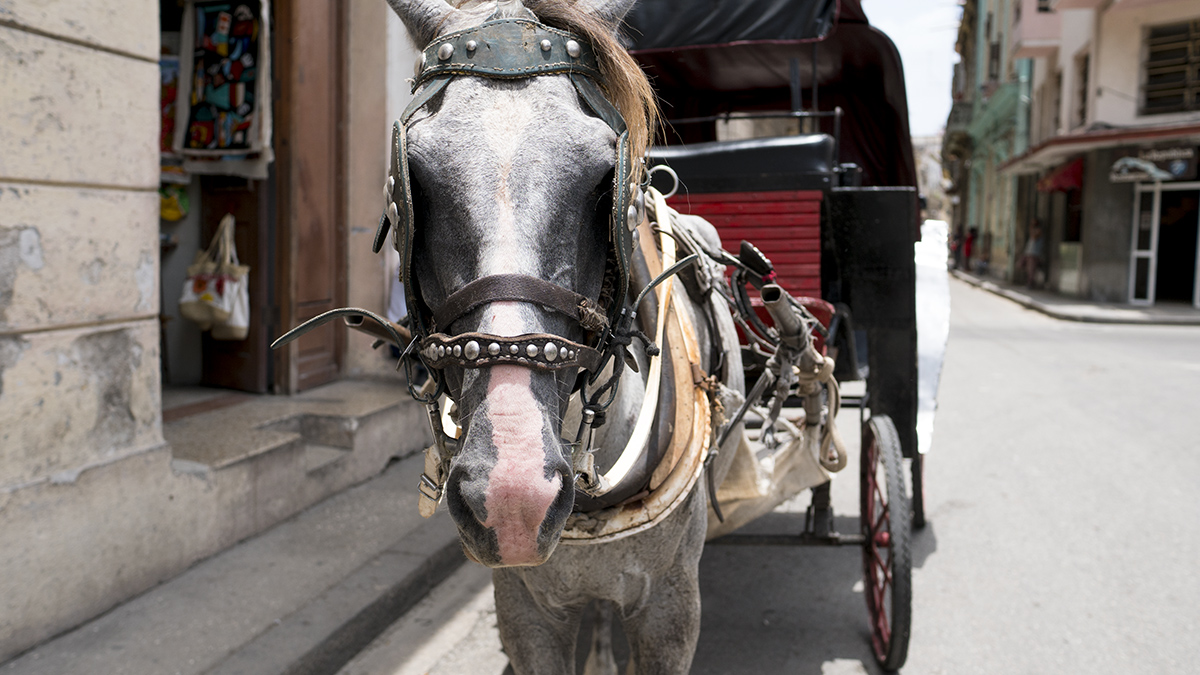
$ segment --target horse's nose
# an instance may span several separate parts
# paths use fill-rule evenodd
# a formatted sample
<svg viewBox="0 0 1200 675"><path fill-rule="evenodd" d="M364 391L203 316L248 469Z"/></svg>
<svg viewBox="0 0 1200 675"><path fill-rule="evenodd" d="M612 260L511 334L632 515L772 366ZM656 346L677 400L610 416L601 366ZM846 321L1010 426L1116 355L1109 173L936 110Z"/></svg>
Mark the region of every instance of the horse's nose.
<svg viewBox="0 0 1200 675"><path fill-rule="evenodd" d="M447 504L465 545L482 563L492 566L536 565L542 563L553 550L573 504L574 492L569 476L569 466L555 448L534 447L526 449L522 461L504 460L496 457L495 452L473 452L465 446L452 468L447 483Z"/></svg>

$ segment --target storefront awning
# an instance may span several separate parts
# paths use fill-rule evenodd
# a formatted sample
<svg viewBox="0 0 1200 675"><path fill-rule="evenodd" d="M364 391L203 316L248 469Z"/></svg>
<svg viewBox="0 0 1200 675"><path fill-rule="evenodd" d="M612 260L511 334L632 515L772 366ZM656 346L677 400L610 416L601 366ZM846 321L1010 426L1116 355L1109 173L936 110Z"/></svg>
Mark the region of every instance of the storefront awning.
<svg viewBox="0 0 1200 675"><path fill-rule="evenodd" d="M1059 167L1049 174L1038 181L1037 190L1041 192L1064 192L1082 188L1083 158L1081 157Z"/></svg>
<svg viewBox="0 0 1200 675"><path fill-rule="evenodd" d="M1129 127L1097 130L1054 137L1001 165L1000 172L1011 175L1040 173L1065 162L1074 156L1091 150L1132 145L1145 145L1167 141L1186 141L1191 144L1200 144L1200 124L1190 124L1147 127Z"/></svg>

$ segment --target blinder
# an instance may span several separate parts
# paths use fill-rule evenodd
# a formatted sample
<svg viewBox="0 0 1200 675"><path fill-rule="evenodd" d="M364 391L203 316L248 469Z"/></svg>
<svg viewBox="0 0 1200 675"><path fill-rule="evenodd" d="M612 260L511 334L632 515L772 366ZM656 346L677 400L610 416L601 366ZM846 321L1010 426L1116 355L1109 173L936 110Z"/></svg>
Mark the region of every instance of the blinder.
<svg viewBox="0 0 1200 675"><path fill-rule="evenodd" d="M509 362L548 371L577 366L596 374L603 365L606 341L610 338L628 292L634 230L644 214L644 201L640 186L631 182L633 167L628 129L622 116L595 83L602 75L592 45L576 36L529 19L500 19L440 37L423 50L414 85L415 97L393 126L390 172L385 187L387 205L374 239L373 250L378 253L390 230L394 230L393 243L400 257L399 270L409 302L416 352L428 368L440 369L450 365L473 368ZM565 73L583 100L618 136L609 231L610 276L604 284L612 289L595 301L543 280L521 275L497 275L478 279L452 294L440 308L428 308L421 298L413 268L413 250L416 228L407 146L407 127L414 114L458 76L516 79ZM517 301L548 307L577 321L590 336L591 347L556 336L528 335L511 338L480 334L446 335L452 322L479 305L500 300ZM495 344L499 353L481 351L476 359L462 356L473 343L472 352Z"/></svg>

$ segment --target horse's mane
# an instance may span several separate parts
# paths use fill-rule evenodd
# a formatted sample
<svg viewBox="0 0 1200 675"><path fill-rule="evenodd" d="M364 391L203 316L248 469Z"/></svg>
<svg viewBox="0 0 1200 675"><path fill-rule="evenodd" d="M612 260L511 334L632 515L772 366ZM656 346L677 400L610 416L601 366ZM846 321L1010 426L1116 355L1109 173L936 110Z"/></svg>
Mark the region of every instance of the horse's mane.
<svg viewBox="0 0 1200 675"><path fill-rule="evenodd" d="M625 119L629 131L631 156L637 158L644 156L653 138L653 131L658 125L658 108L655 94L644 72L620 43L611 26L576 6L576 0L523 0L523 5L545 24L580 36L590 42L597 57L604 81L599 83ZM500 3L501 8L508 3Z"/></svg>

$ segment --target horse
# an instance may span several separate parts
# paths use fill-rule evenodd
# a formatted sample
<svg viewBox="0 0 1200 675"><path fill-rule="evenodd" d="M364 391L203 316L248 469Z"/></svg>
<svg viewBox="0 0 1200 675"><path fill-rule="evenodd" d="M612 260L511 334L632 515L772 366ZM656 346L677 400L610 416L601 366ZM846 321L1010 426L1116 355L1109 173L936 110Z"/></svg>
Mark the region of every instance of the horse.
<svg viewBox="0 0 1200 675"><path fill-rule="evenodd" d="M633 0L469 0L456 6L441 0L387 0L423 51L412 104L396 127L383 232L393 226L416 335L425 337L410 355L422 361L454 407L442 412L429 392L423 392L444 453L428 455L423 490L432 506L446 504L467 557L492 569L500 637L516 674L575 672L575 644L587 606L620 618L630 646L630 673L684 673L690 668L700 627L699 564L709 511L703 481L693 481L668 515L637 532L596 543L562 540L572 521L613 507L613 497L636 501L641 485L612 485L607 500L580 488L621 461L651 387L652 359L665 345L655 344L654 310L668 296L644 293L661 261L644 261L650 211L664 221L663 204L647 206L643 162L655 120L654 95L644 74L619 44L618 29ZM676 310L693 329L700 373L714 375L724 395L745 390L733 321L722 299L681 282L670 289ZM715 228L696 217L678 217L673 239L710 251L721 247ZM718 447L704 470L719 485L735 454ZM671 435L669 415L659 415L645 447L652 455ZM588 407L581 402L608 385L606 405ZM580 443L592 449L593 473L578 463ZM629 474L644 477L649 460L639 456ZM609 657L594 654L592 662L616 670ZM462 432L442 437L446 418ZM594 66L565 66L591 54ZM497 30L519 36L505 43ZM709 273L720 275L720 267L708 260ZM692 281L703 265L693 262Z"/></svg>

